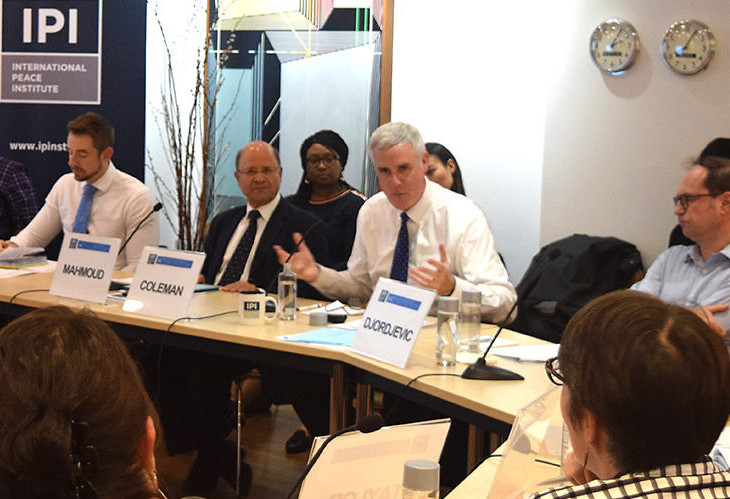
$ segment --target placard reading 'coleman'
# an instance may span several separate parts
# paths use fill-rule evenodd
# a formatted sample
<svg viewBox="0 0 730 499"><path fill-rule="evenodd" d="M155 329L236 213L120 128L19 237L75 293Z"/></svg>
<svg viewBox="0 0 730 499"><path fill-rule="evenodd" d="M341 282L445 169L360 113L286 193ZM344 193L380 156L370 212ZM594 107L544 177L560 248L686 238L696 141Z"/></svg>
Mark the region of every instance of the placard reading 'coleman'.
<svg viewBox="0 0 730 499"><path fill-rule="evenodd" d="M361 324L352 343L352 349L357 352L401 367L405 366L435 296L434 291L407 285L401 282L385 278L380 278L370 299Z"/></svg>
<svg viewBox="0 0 730 499"><path fill-rule="evenodd" d="M145 247L141 257L127 298L123 306L123 310L159 317L173 319L185 316L205 257L205 253L168 250L154 247Z"/></svg>
<svg viewBox="0 0 730 499"><path fill-rule="evenodd" d="M102 0L64 0L58 1L0 0L0 17L2 21L2 32L0 36L0 102L15 103L71 104L101 104L101 50Z"/></svg>
<svg viewBox="0 0 730 499"><path fill-rule="evenodd" d="M99 303L105 302L121 241L117 238L93 236L87 234L65 233L50 292L55 295Z"/></svg>

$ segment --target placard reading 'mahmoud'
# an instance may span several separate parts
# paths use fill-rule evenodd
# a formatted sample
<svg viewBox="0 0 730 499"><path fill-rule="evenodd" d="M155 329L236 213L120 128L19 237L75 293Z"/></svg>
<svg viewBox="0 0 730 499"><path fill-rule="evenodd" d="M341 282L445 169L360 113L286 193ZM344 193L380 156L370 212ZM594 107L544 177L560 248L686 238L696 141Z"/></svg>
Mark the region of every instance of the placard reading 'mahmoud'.
<svg viewBox="0 0 730 499"><path fill-rule="evenodd" d="M105 302L120 245L120 239L73 233L65 233L50 291L54 295L100 303Z"/></svg>
<svg viewBox="0 0 730 499"><path fill-rule="evenodd" d="M0 38L0 102L63 104L101 104L101 52L102 0L71 0L61 1L0 0L2 27Z"/></svg>

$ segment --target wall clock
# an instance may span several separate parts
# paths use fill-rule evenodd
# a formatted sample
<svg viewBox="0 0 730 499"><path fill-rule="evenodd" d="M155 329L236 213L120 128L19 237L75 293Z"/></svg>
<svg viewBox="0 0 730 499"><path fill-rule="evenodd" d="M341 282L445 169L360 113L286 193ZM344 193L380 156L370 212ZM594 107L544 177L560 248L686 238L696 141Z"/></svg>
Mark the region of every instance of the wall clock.
<svg viewBox="0 0 730 499"><path fill-rule="evenodd" d="M666 30L661 43L661 50L665 61L670 68L681 75L693 75L707 68L715 52L715 38L709 27L704 23L694 20L682 20L674 23Z"/></svg>
<svg viewBox="0 0 730 499"><path fill-rule="evenodd" d="M619 18L611 18L598 25L593 32L590 39L590 53L594 62L601 70L610 74L619 74L630 68L638 56L640 44L638 35L634 27L629 22Z"/></svg>

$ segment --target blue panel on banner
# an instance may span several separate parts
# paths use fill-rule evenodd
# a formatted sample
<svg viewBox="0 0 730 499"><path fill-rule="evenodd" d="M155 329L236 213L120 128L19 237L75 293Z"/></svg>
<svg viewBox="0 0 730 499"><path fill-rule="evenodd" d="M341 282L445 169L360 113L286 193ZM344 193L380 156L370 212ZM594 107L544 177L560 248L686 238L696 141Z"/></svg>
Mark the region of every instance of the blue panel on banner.
<svg viewBox="0 0 730 499"><path fill-rule="evenodd" d="M87 241L82 240L78 240L77 247L78 249L82 249L101 252L109 253L110 249L110 245L108 244L98 243Z"/></svg>
<svg viewBox="0 0 730 499"><path fill-rule="evenodd" d="M192 260L188 260L162 256L158 256L155 263L160 265L164 265L183 268L191 268L193 262Z"/></svg>
<svg viewBox="0 0 730 499"><path fill-rule="evenodd" d="M411 299L404 296L389 293L386 299L386 302L395 305L414 310L418 310L420 306L421 302L416 300Z"/></svg>
<svg viewBox="0 0 730 499"><path fill-rule="evenodd" d="M2 45L0 73L0 102L21 103L100 104L100 67L101 47L100 40L101 0L68 0L63 2L16 0L0 1L2 8Z"/></svg>
<svg viewBox="0 0 730 499"><path fill-rule="evenodd" d="M51 52L64 53L99 53L99 14L100 4L99 0L36 1L20 0L3 0L2 5L2 43L4 52L47 53Z"/></svg>
<svg viewBox="0 0 730 499"><path fill-rule="evenodd" d="M67 122L84 113L93 111L105 116L116 130L113 159L116 168L144 181L145 173L144 134L137 131L145 129L145 48L147 3L127 0L0 0L0 65L0 79L7 94L0 97L0 155L26 165L38 199L42 203L59 177L69 172L66 146ZM57 259L61 240L60 236L45 248L50 259ZM26 35L30 35L30 44L22 41ZM40 33L46 33L44 42Z"/></svg>

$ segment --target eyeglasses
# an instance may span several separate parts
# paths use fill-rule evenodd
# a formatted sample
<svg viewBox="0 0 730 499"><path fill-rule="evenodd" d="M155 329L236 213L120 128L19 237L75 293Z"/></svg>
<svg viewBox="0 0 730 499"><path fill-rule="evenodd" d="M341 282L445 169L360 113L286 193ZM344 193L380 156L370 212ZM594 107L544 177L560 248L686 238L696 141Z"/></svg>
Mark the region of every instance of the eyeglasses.
<svg viewBox="0 0 730 499"><path fill-rule="evenodd" d="M554 357L547 360L545 364L546 373L551 382L556 385L560 386L564 384L564 379L561 373L560 374L560 369L558 357Z"/></svg>
<svg viewBox="0 0 730 499"><path fill-rule="evenodd" d="M243 175L248 177L252 177L259 174L262 174L267 176L275 174L279 169L275 167L265 167L260 169L250 168L243 170L237 170L236 172Z"/></svg>
<svg viewBox="0 0 730 499"><path fill-rule="evenodd" d="M684 210L687 210L690 203L701 197L705 197L707 196L712 197L716 197L716 194L707 193L702 194L681 194L673 197L674 207L679 202Z"/></svg>
<svg viewBox="0 0 730 499"><path fill-rule="evenodd" d="M306 158L306 162L307 166L312 167L317 166L320 162L324 162L325 166L332 166L340 159L338 155L334 154L331 154L323 156L312 156Z"/></svg>

